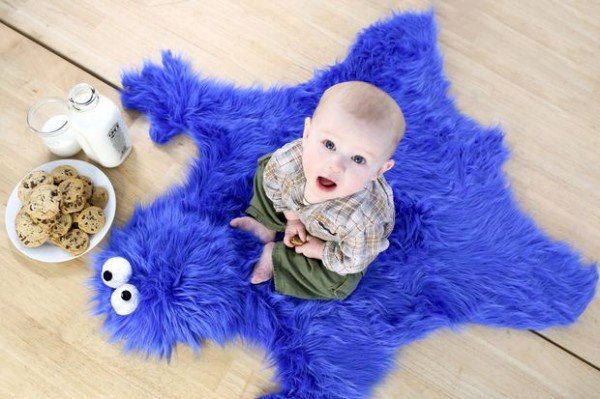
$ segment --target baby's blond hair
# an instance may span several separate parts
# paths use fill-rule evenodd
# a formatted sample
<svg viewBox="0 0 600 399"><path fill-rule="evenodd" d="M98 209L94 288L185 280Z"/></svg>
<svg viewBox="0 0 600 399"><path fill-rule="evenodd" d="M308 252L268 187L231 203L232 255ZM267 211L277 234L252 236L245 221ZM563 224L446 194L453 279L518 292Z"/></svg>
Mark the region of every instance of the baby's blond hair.
<svg viewBox="0 0 600 399"><path fill-rule="evenodd" d="M313 115L313 119L317 118L319 113L333 101L349 114L357 119L381 126L387 131L391 133L392 145L391 151L392 153L404 135L405 129L405 121L404 116L400 108L394 99L385 92L376 86L362 81L347 81L330 87L325 91L316 108Z"/></svg>

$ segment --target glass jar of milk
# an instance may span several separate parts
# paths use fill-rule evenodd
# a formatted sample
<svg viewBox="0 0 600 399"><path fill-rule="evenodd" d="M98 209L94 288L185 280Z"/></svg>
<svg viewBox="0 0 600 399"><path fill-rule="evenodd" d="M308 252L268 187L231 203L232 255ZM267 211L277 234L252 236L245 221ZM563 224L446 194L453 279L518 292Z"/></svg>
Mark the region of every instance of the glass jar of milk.
<svg viewBox="0 0 600 399"><path fill-rule="evenodd" d="M81 83L73 87L69 93L69 103L70 107L69 120L79 143L87 155L93 160L105 167L115 167L121 164L129 154L132 148L131 141L127 127L124 122L119 109L110 99L99 94L93 86L85 83Z"/></svg>
<svg viewBox="0 0 600 399"><path fill-rule="evenodd" d="M51 152L58 156L65 157L73 156L81 150L79 143L72 130L68 115L69 111L69 107L65 101L59 98L53 97L49 97L41 100L30 107L27 116L27 122L28 126L35 134L39 136Z"/></svg>

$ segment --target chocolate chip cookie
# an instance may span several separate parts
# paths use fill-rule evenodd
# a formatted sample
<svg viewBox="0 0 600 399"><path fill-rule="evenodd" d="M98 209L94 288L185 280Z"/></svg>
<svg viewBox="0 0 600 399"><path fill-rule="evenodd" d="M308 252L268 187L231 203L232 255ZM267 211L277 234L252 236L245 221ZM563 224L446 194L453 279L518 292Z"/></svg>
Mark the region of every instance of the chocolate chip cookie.
<svg viewBox="0 0 600 399"><path fill-rule="evenodd" d="M105 207L108 201L108 192L105 188L101 187L94 187L92 193L92 195L90 201L91 205L96 206L102 209Z"/></svg>
<svg viewBox="0 0 600 399"><path fill-rule="evenodd" d="M82 197L78 197L78 198L71 202L63 200L60 205L60 209L61 213L72 213L81 211L87 205L86 200Z"/></svg>
<svg viewBox="0 0 600 399"><path fill-rule="evenodd" d="M84 190L83 194L84 198L88 200L92 197L93 189L93 183L91 179L87 176L83 175L79 175L78 178L79 179L84 183Z"/></svg>
<svg viewBox="0 0 600 399"><path fill-rule="evenodd" d="M70 214L60 213L56 220L52 225L50 229L50 236L62 236L68 233L71 227L72 223L72 218Z"/></svg>
<svg viewBox="0 0 600 399"><path fill-rule="evenodd" d="M60 246L66 250L73 255L78 255L86 251L89 245L89 236L84 232L79 229L73 229L65 235L60 238Z"/></svg>
<svg viewBox="0 0 600 399"><path fill-rule="evenodd" d="M62 200L68 202L75 202L78 198L82 198L84 194L84 182L77 178L72 177L67 179L60 183L58 187L62 196Z"/></svg>
<svg viewBox="0 0 600 399"><path fill-rule="evenodd" d="M61 240L62 236L52 235L51 234L48 241L57 246L62 248Z"/></svg>
<svg viewBox="0 0 600 399"><path fill-rule="evenodd" d="M38 247L44 244L49 239L49 233L47 229L34 222L30 215L23 211L22 211L17 214L15 221L15 229L20 242L24 245L31 248Z"/></svg>
<svg viewBox="0 0 600 399"><path fill-rule="evenodd" d="M77 219L81 211L81 210L68 214L70 215L72 219L72 223L71 227L74 228L78 228ZM82 210L90 206L86 204Z"/></svg>
<svg viewBox="0 0 600 399"><path fill-rule="evenodd" d="M33 217L32 218L33 222L43 228L49 232L50 232L52 228L57 222L60 215L60 211L55 217L46 219L40 219Z"/></svg>
<svg viewBox="0 0 600 399"><path fill-rule="evenodd" d="M42 220L51 219L57 216L59 212L59 207L61 200L61 195L56 185L47 184L36 187L30 194L24 209L31 217Z"/></svg>
<svg viewBox="0 0 600 399"><path fill-rule="evenodd" d="M77 222L78 228L85 232L90 234L94 234L98 232L104 226L105 222L105 218L103 210L100 207L92 206L87 208L80 212L76 220Z"/></svg>
<svg viewBox="0 0 600 399"><path fill-rule="evenodd" d="M41 171L32 171L22 180L18 190L18 196L22 203L25 203L33 190L38 186L48 184L53 184L53 179L51 175L45 172Z"/></svg>
<svg viewBox="0 0 600 399"><path fill-rule="evenodd" d="M58 185L68 178L77 177L78 173L74 167L67 165L60 165L52 170L51 174L54 180L54 184Z"/></svg>

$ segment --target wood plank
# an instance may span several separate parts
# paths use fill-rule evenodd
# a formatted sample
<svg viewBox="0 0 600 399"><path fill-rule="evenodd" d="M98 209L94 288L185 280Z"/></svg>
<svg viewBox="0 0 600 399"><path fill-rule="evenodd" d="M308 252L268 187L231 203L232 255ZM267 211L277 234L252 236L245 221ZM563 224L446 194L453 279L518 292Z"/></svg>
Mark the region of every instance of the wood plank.
<svg viewBox="0 0 600 399"><path fill-rule="evenodd" d="M437 333L423 341L411 345L397 357L404 372L393 373L377 392L380 398L509 398L513 399L546 398L592 398L597 396L600 375L597 370L586 365L583 371L586 376L582 379L572 367L579 368L583 363L564 352L554 350L554 345L528 332L511 330L500 331L481 327L472 327L459 334L453 331L444 331Z"/></svg>
<svg viewBox="0 0 600 399"><path fill-rule="evenodd" d="M165 396L185 395L191 388L207 397L252 397L274 385L269 381L272 374L261 362L261 354L234 344L223 349L209 345L198 360L187 348L182 348L173 366L121 355L118 346L109 345L99 331L99 322L82 313L88 294L82 284L89 274L78 260L65 268L29 263L4 239L0 248L6 267L15 271L2 283L1 303L6 315L0 335L1 369L0 392L22 392L24 396L59 396L61 387L68 384L67 393L91 396L106 395L106 381L116 380L116 392L148 397L148 388ZM594 203L581 203L581 196L598 195L597 175L585 168L593 136L584 123L575 136L579 143L574 148L561 141L560 128L579 121L563 119L568 113L554 105L558 89L542 100L522 81L516 83L502 71L481 64L472 53L450 47L466 37L457 30L449 40L443 36L446 20L442 20L442 42L450 75L462 109L487 123L497 114L511 121L508 138L512 145L524 148L507 166L520 199L537 220L555 236L562 234L579 247L591 244L590 256L597 258L597 240L585 245L579 241L598 234L598 223L583 212L586 207L594 212ZM416 396L421 397L588 397L600 384L598 372L531 333L474 329L460 335L445 333L406 349L407 358L399 357L404 370L394 373L378 391L378 397ZM191 37L199 47L211 47L206 43L220 40L241 41L246 49L223 60L216 45L212 74L225 78L217 66L231 68L231 79L241 82L261 81L267 68L270 81L298 81L310 77L312 65L326 65L335 50L342 56L356 31L379 17L384 7L380 4L356 5L354 12L337 15L331 6L312 7L308 18L290 17L274 22L280 12L259 2L256 11L245 9L234 15L247 17L251 28L271 32L252 39L253 30L238 26L223 28L211 37L187 35L192 29L191 16L183 32L169 37L184 46ZM2 29L2 114L0 129L3 149L23 148L22 153L0 151L0 159L10 159L7 173L0 177L0 191L5 199L14 185L30 168L53 158L27 133L22 120L28 105L41 96L64 94L74 82L89 81L116 101L118 93L9 30ZM190 142L180 137L165 149L153 146L147 137L146 121L129 116L136 150L121 168L107 171L118 193L118 222L127 220L137 199L147 201L184 175L186 161L196 153ZM101 24L94 22L100 11L92 5L82 12L81 21L62 28L69 20L54 19L52 30L59 32L57 42L47 44L68 55L72 45L75 59L104 77L113 74L116 83L119 67L139 60L151 53L120 58L122 49L89 50L95 36L85 36L83 29L116 30L124 47L135 47L132 36L155 35L146 25L148 18L137 17L137 26L117 27L118 19L109 19L120 4L114 4L111 13L106 10ZM589 314L599 315L596 302L576 327L555 333L581 356L592 360L599 341ZM263 42L273 35L299 50L290 60L275 43L260 49L262 60L253 60L252 40ZM308 35L317 25L326 45L315 52L296 36ZM35 21L43 29L42 16L26 8L25 22ZM541 125L553 135L550 141L533 134ZM160 25L166 7L154 2L158 9L154 17ZM91 381L84 380L86 370L101 370ZM251 57L244 64L230 61L241 55ZM289 68L304 62L307 68L290 73ZM219 25L210 16L205 22L215 30ZM492 31L486 43L491 43L501 32ZM55 34L50 31L31 34L46 38ZM160 175L161 167L172 165L165 177ZM234 12L239 6L226 3L227 11ZM73 380L85 381L86 387L74 386ZM197 59L195 64L204 68L206 59ZM22 15L25 10L18 4L15 13ZM542 113L531 120L531 109ZM575 193L560 198L563 190ZM510 334L511 339L502 340L502 334ZM333 27L326 25L334 17ZM572 147L574 152L561 153ZM83 39L92 41L82 46Z"/></svg>

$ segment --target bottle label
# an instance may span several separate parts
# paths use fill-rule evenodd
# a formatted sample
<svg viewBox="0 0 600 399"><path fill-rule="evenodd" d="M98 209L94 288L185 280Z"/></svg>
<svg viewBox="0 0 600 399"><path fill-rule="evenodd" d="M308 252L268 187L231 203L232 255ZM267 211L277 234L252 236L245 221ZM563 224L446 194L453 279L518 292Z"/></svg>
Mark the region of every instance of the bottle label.
<svg viewBox="0 0 600 399"><path fill-rule="evenodd" d="M108 135L113 147L119 154L121 159L128 150L124 132L118 122L109 130Z"/></svg>

